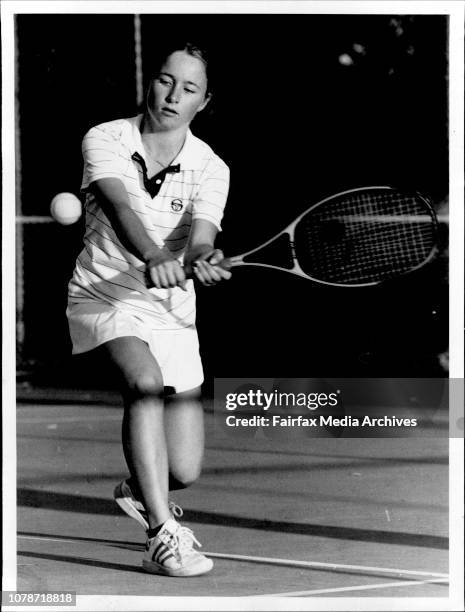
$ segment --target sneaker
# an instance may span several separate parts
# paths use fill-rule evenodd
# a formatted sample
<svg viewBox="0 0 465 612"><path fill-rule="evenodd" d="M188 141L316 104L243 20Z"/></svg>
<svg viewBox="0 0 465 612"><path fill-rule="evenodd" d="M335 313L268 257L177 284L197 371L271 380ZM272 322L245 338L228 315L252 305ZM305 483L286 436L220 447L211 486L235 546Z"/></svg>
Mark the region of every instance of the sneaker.
<svg viewBox="0 0 465 612"><path fill-rule="evenodd" d="M124 480L114 488L114 497L116 502L126 514L133 518L147 531L149 528L147 513L142 502L136 499L126 479ZM169 510L174 518L179 518L183 516L183 511L181 507L169 500L168 502Z"/></svg>
<svg viewBox="0 0 465 612"><path fill-rule="evenodd" d="M144 570L150 573L178 577L196 576L209 572L213 566L213 562L193 548L194 544L201 546L190 529L180 525L175 519L168 519L163 525L157 535L147 540L146 547L142 563Z"/></svg>

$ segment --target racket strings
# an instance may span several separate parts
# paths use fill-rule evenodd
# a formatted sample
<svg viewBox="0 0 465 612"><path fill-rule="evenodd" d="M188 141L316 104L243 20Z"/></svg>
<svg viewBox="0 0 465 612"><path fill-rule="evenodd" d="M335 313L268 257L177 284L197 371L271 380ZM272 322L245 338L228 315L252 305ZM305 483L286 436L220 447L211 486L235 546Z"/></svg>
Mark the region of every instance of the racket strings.
<svg viewBox="0 0 465 612"><path fill-rule="evenodd" d="M433 213L420 197L400 195L393 190L356 193L324 203L304 216L295 228L294 246L299 264L303 271L311 277L328 282L351 284L377 282L408 271L420 266L431 256L435 242L435 225Z"/></svg>

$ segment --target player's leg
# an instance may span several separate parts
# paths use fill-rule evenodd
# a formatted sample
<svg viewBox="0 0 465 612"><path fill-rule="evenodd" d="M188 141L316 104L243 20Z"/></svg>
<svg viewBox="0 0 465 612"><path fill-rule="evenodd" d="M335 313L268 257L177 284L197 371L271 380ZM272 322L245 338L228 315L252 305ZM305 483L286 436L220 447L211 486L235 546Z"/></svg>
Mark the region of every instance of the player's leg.
<svg viewBox="0 0 465 612"><path fill-rule="evenodd" d="M165 426L169 471L169 489L173 490L187 487L197 479L200 474L204 450L204 424L203 409L200 399L200 388L198 387L187 391L167 396L165 402Z"/></svg>
<svg viewBox="0 0 465 612"><path fill-rule="evenodd" d="M123 440L126 458L133 479L137 482L148 517L149 528L147 532L147 540L143 560L143 567L147 572L174 576L190 576L199 575L210 571L213 565L212 561L195 550L194 545L199 544L191 530L179 524L171 515L168 503L168 457L164 417L163 380L158 364L145 343L133 337L126 337L111 341L103 349L108 355L120 373L123 383L123 393L125 400L125 412L123 424ZM193 410L191 403L191 407L182 409L174 420L181 426L186 420L181 414L191 414ZM175 433L170 423L168 431ZM188 420L192 423L192 415Z"/></svg>
<svg viewBox="0 0 465 612"><path fill-rule="evenodd" d="M101 350L111 361L119 375L124 401L124 412L122 433L124 453L132 479L136 483L146 509L149 526L152 528L163 523L171 516L168 507L168 461L164 425L163 381L160 369L147 344L138 338L127 336L112 340L102 345Z"/></svg>

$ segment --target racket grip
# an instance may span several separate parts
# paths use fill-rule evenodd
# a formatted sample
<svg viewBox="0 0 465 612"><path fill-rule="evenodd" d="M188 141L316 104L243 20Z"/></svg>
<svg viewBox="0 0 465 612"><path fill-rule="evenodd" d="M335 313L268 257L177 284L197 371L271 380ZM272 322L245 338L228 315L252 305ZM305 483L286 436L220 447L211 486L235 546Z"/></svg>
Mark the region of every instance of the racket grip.
<svg viewBox="0 0 465 612"><path fill-rule="evenodd" d="M212 265L221 267L222 268L226 270L228 270L234 265L232 259L230 258L224 258L217 264L212 264ZM207 259L208 262L211 263L209 259Z"/></svg>
<svg viewBox="0 0 465 612"><path fill-rule="evenodd" d="M215 264L226 270L230 270L235 264L234 258L224 258L219 264ZM195 275L192 269L184 268L185 273L187 279L194 279ZM149 275L146 273L146 285L148 289L154 287Z"/></svg>
<svg viewBox="0 0 465 612"><path fill-rule="evenodd" d="M234 265L231 259L232 258L225 258L218 263L219 264L214 264L226 270L230 270L233 266ZM185 267L186 277L190 279L195 278L195 273L194 275L193 271L188 271ZM193 263L192 266L194 265Z"/></svg>
<svg viewBox="0 0 465 612"><path fill-rule="evenodd" d="M224 258L218 265L224 269L226 270L230 270L233 265L233 264L230 258Z"/></svg>

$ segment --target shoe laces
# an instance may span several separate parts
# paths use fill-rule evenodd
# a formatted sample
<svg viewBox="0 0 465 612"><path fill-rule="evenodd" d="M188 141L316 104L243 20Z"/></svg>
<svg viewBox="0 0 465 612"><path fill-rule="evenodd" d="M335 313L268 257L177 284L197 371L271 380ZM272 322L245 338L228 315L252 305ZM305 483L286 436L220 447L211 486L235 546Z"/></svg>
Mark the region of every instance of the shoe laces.
<svg viewBox="0 0 465 612"><path fill-rule="evenodd" d="M138 511L142 514L147 514L144 506L142 502L139 501L134 498L134 505Z"/></svg>
<svg viewBox="0 0 465 612"><path fill-rule="evenodd" d="M193 548L194 542L198 547L202 547L200 543L196 538L192 530L184 526L180 526L180 527L173 536L176 540L181 555L190 553L194 552Z"/></svg>
<svg viewBox="0 0 465 612"><path fill-rule="evenodd" d="M194 550L193 546L195 543L198 547L202 546L194 535L192 530L184 526L179 525L179 526L175 533L163 533L148 540L147 545L147 551L150 547L155 539L159 539L163 542L178 560L181 564L183 557L186 559L201 554Z"/></svg>
<svg viewBox="0 0 465 612"><path fill-rule="evenodd" d="M182 508L174 502L173 501L169 501L168 503L169 509L171 513L174 517L178 518L182 517L184 513L183 512Z"/></svg>

